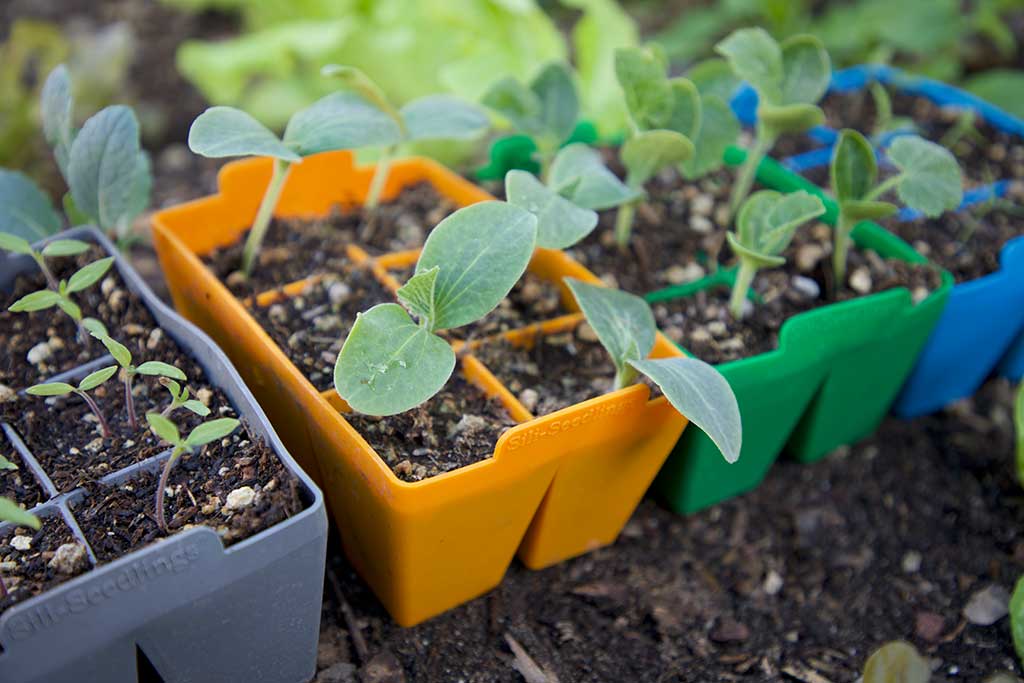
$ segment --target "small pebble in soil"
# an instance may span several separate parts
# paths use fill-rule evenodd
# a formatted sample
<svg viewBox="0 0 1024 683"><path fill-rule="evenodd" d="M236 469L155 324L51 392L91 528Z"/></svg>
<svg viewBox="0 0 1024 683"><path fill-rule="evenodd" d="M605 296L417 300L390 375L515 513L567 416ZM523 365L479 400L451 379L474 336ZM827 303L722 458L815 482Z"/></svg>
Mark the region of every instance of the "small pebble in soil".
<svg viewBox="0 0 1024 683"><path fill-rule="evenodd" d="M922 564L922 555L916 551L908 551L903 557L901 563L902 570L906 573L915 573L919 571Z"/></svg>
<svg viewBox="0 0 1024 683"><path fill-rule="evenodd" d="M993 584L972 594L963 611L965 618L972 624L983 626L989 626L997 622L1008 614L1010 594L1003 586Z"/></svg>
<svg viewBox="0 0 1024 683"><path fill-rule="evenodd" d="M78 543L67 543L59 546L53 557L48 564L50 568L60 573L71 575L87 564L88 560L87 552L84 546Z"/></svg>
<svg viewBox="0 0 1024 683"><path fill-rule="evenodd" d="M870 292L872 287L872 280L869 272L867 268L858 268L850 274L849 281L850 287L859 294L866 294Z"/></svg>
<svg viewBox="0 0 1024 683"><path fill-rule="evenodd" d="M30 549L32 545L32 541L30 536L20 535L16 535L9 542L10 546L19 551L24 552Z"/></svg>
<svg viewBox="0 0 1024 683"><path fill-rule="evenodd" d="M5 402L11 400L16 396L16 392L8 386L0 383L0 403Z"/></svg>
<svg viewBox="0 0 1024 683"><path fill-rule="evenodd" d="M225 508L228 512L240 510L251 505L255 499L255 491L249 486L243 486L233 490L227 494Z"/></svg>
<svg viewBox="0 0 1024 683"><path fill-rule="evenodd" d="M40 342L31 348L26 355L26 360L33 365L39 365L51 357L53 352L48 342Z"/></svg>
<svg viewBox="0 0 1024 683"><path fill-rule="evenodd" d="M783 580L780 574L774 570L770 570L766 576L763 586L764 592L769 595L777 595L783 586Z"/></svg>

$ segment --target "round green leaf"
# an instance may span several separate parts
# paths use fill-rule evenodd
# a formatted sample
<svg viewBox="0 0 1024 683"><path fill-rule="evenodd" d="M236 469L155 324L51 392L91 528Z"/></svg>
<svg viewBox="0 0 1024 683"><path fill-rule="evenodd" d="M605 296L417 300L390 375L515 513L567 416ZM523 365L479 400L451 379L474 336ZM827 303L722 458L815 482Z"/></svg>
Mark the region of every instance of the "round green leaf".
<svg viewBox="0 0 1024 683"><path fill-rule="evenodd" d="M171 420L156 413L146 413L146 420L154 434L159 438L173 446L177 446L181 444L181 438L177 427Z"/></svg>
<svg viewBox="0 0 1024 683"><path fill-rule="evenodd" d="M456 359L454 352L446 341L417 325L403 308L396 304L380 304L359 315L339 354L334 371L335 388L340 396L357 412L372 415L393 415L416 407L440 391L454 370Z"/></svg>
<svg viewBox="0 0 1024 683"><path fill-rule="evenodd" d="M60 239L47 243L42 250L42 255L46 257L64 257L76 255L86 252L90 246L88 243L78 240L68 239Z"/></svg>
<svg viewBox="0 0 1024 683"><path fill-rule="evenodd" d="M494 309L509 292L525 271L534 251L537 235L537 219L529 212L505 202L489 201L465 207L448 216L430 232L417 263L416 273L424 272L436 266L440 268L435 285L435 310L434 329L449 329L477 321Z"/></svg>
<svg viewBox="0 0 1024 683"><path fill-rule="evenodd" d="M782 253L789 245L797 228L803 224L824 214L825 208L821 200L805 191L783 194L774 191L764 190L755 193L748 198L741 207L736 220L738 228L735 239L730 240L731 244L740 244L747 252L762 256L775 256Z"/></svg>
<svg viewBox="0 0 1024 683"><path fill-rule="evenodd" d="M839 139L834 149L830 169L832 191L840 202L851 200L862 200L872 191L877 181L877 163L874 148L864 135L852 129L845 129L840 132Z"/></svg>
<svg viewBox="0 0 1024 683"><path fill-rule="evenodd" d="M90 391L101 385L113 377L118 371L118 366L109 366L91 373L81 380L78 386L78 391Z"/></svg>
<svg viewBox="0 0 1024 683"><path fill-rule="evenodd" d="M114 257L107 257L93 262L85 266L72 275L68 281L67 288L67 293L73 293L81 291L93 285L105 275L112 265L114 261Z"/></svg>
<svg viewBox="0 0 1024 683"><path fill-rule="evenodd" d="M935 217L945 211L957 208L962 201L963 195L961 170L952 152L939 145L916 136L901 136L894 141L886 152L887 156L901 171L902 179L897 188L899 196L904 203L930 217Z"/></svg>
<svg viewBox="0 0 1024 683"><path fill-rule="evenodd" d="M582 208L549 189L534 176L524 171L513 170L508 173L505 180L506 194L508 202L532 213L537 219L537 246L553 249L565 249L577 243L593 231L598 222L598 215L592 210Z"/></svg>
<svg viewBox="0 0 1024 683"><path fill-rule="evenodd" d="M20 172L0 169L0 227L7 232L31 243L61 231L62 221L48 196L42 192L34 182Z"/></svg>
<svg viewBox="0 0 1024 683"><path fill-rule="evenodd" d="M143 363L136 368L136 372L143 375L166 377L176 379L182 381L186 381L186 374L178 368L170 364L158 361L149 361Z"/></svg>
<svg viewBox="0 0 1024 683"><path fill-rule="evenodd" d="M640 188L654 175L663 168L680 164L692 157L695 150L693 143L682 134L669 130L652 130L641 132L627 140L621 148L620 156L627 170L627 185L633 188Z"/></svg>
<svg viewBox="0 0 1024 683"><path fill-rule="evenodd" d="M75 388L69 384L60 382L38 384L27 388L26 392L31 395L45 397L66 395L75 391Z"/></svg>
<svg viewBox="0 0 1024 683"><path fill-rule="evenodd" d="M718 97L724 102L730 101L740 83L738 79L727 62L720 58L710 58L695 65L685 74L698 89L701 95L706 98L710 96Z"/></svg>
<svg viewBox="0 0 1024 683"><path fill-rule="evenodd" d="M616 367L621 369L627 361L645 358L654 346L656 335L656 323L649 305L641 298L620 290L589 284L573 278L565 278L565 282L571 290L585 317L610 355Z"/></svg>
<svg viewBox="0 0 1024 683"><path fill-rule="evenodd" d="M716 45L716 51L725 58L738 78L747 82L758 92L762 103L781 103L783 75L783 60L781 48L768 32L761 28L747 28L737 30Z"/></svg>
<svg viewBox="0 0 1024 683"><path fill-rule="evenodd" d="M664 66L651 50L639 47L623 47L615 50L615 70L618 81L624 93L627 107L633 120L641 130L664 128L673 111L674 101L673 90L666 76Z"/></svg>
<svg viewBox="0 0 1024 683"><path fill-rule="evenodd" d="M37 530L41 528L41 520L34 515L24 510L13 501L5 497L0 497L0 522L8 522L20 526L28 527Z"/></svg>
<svg viewBox="0 0 1024 683"><path fill-rule="evenodd" d="M449 95L429 95L410 102L400 109L400 114L405 123L407 139L411 141L440 139L457 140L471 139L480 135L489 127L489 119L484 111L469 103Z"/></svg>
<svg viewBox="0 0 1024 683"><path fill-rule="evenodd" d="M300 161L301 157L286 145L269 129L247 113L231 107L215 106L208 109L195 119L189 131L188 142L189 148L195 153L206 157L217 158L241 156L267 156L290 162Z"/></svg>
<svg viewBox="0 0 1024 683"><path fill-rule="evenodd" d="M781 85L781 104L816 104L827 91L831 78L831 63L829 55L820 39L812 35L803 34L790 37L781 43L783 74Z"/></svg>
<svg viewBox="0 0 1024 683"><path fill-rule="evenodd" d="M340 92L331 94L319 100L309 107L296 113L289 122L284 137L285 144L302 156L333 150L395 145L402 141L402 132L395 120L386 113L354 93Z"/></svg>
<svg viewBox="0 0 1024 683"><path fill-rule="evenodd" d="M714 367L697 359L677 357L654 360L634 360L629 363L657 384L674 408L708 436L718 448L727 462L734 463L739 459L742 443L742 431L741 418L737 400L728 382Z"/></svg>
<svg viewBox="0 0 1024 683"><path fill-rule="evenodd" d="M512 77L506 77L493 84L481 99L481 103L505 119L519 132L532 137L543 134L542 107L540 100L534 92Z"/></svg>
<svg viewBox="0 0 1024 683"><path fill-rule="evenodd" d="M185 441L185 445L190 448L194 448L205 445L223 438L232 433L240 424L239 420L232 418L219 418L200 424L191 431Z"/></svg>
<svg viewBox="0 0 1024 683"><path fill-rule="evenodd" d="M21 298L11 305L8 310L12 312L31 312L46 309L58 304L61 300L60 294L51 290L41 290L29 294Z"/></svg>

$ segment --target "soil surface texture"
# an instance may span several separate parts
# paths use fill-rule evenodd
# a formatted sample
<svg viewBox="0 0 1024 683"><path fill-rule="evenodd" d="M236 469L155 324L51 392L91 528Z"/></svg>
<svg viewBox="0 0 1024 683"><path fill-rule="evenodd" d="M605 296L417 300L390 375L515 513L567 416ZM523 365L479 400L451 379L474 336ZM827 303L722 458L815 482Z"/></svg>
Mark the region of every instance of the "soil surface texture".
<svg viewBox="0 0 1024 683"><path fill-rule="evenodd" d="M58 513L40 517L43 526L37 531L24 527L9 528L0 534L0 575L7 589L7 596L0 598L0 613L18 603L40 594L49 589L88 570L91 565L85 546L77 539Z"/></svg>

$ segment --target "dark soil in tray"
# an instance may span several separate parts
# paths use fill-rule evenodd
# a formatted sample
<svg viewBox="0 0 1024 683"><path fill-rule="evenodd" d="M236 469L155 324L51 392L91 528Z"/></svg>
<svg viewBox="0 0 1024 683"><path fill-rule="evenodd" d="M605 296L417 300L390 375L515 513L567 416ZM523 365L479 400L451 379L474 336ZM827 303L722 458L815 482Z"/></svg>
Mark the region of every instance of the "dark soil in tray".
<svg viewBox="0 0 1024 683"><path fill-rule="evenodd" d="M723 169L695 182L684 180L673 170L659 174L647 184L648 200L637 207L629 251L622 251L613 238L617 210L601 211L599 225L588 237L569 251L571 255L610 285L639 295L670 285L693 281L706 275L705 262L714 263L724 241L724 228L728 226L728 197L732 182L732 172Z"/></svg>
<svg viewBox="0 0 1024 683"><path fill-rule="evenodd" d="M0 574L8 590L7 596L0 598L0 613L15 604L40 594L47 590L88 570L90 563L85 546L81 544L59 514L41 517L42 526L38 532L24 526L10 529L0 535ZM27 546L19 550L17 546L26 542L13 540L18 536L29 539Z"/></svg>
<svg viewBox="0 0 1024 683"><path fill-rule="evenodd" d="M962 213L947 213L936 219L923 219L907 222L892 220L886 222L885 227L913 245L917 251L953 274L958 283L970 281L999 270L1000 249L1011 239L1024 235L1022 224L1024 217L1020 204L1024 196L1024 187L1016 182L1007 198L983 204Z"/></svg>
<svg viewBox="0 0 1024 683"><path fill-rule="evenodd" d="M235 244L203 255L203 261L236 295L243 296L268 291L313 275L341 272L347 260L347 246L354 243L374 255L417 248L421 246L430 230L456 208L428 183L420 183L402 192L396 201L382 202L379 206L374 231L367 237L363 212L339 208L323 219L273 219L257 259L257 264L248 282L238 275L247 232Z"/></svg>
<svg viewBox="0 0 1024 683"><path fill-rule="evenodd" d="M10 296L0 294L0 348L5 350L0 356L0 384L19 389L41 382L55 374L69 370L88 360L101 357L107 352L98 341L92 339L84 347L77 335L76 327L69 317L55 308L33 313L12 313L6 309L23 295L45 288L45 280L40 272L34 276L16 278L14 290ZM117 273L116 266L112 266L106 276L97 284L72 296L82 309L83 316L96 318L104 322L111 331L133 326L153 328L153 318L140 299L130 292ZM82 266L106 256L97 246L74 258L51 259L49 264L56 279L66 279Z"/></svg>
<svg viewBox="0 0 1024 683"><path fill-rule="evenodd" d="M728 311L729 289L725 287L702 291L690 297L655 304L653 308L659 328L670 338L706 362L716 364L753 356L777 348L779 333L785 321L795 315L833 302L847 300L902 286L910 290L915 301L923 300L929 292L941 286L941 275L935 268L925 265L913 265L897 259L882 259L874 251L852 248L849 252L846 287L834 293L832 278L830 228L819 223L810 231L799 231L787 253L787 264L780 268L758 271L753 286L761 300L743 320L737 322Z"/></svg>
<svg viewBox="0 0 1024 683"><path fill-rule="evenodd" d="M251 306L250 310L254 317L290 359L318 390L323 391L332 387L334 366L339 352L359 313L367 310L376 304L395 301L392 293L377 280L369 269L354 267L348 264L340 277L329 276L310 286L301 294L267 306Z"/></svg>
<svg viewBox="0 0 1024 683"><path fill-rule="evenodd" d="M908 639L934 662L933 683L979 682L998 671L1020 672L1006 617L987 627L967 623L961 611L972 596L993 584L1009 591L1024 568L1024 544L1017 533L1024 521L1021 492L1013 472L1012 394L1007 382L992 382L974 402L911 423L889 419L874 437L811 466L781 460L754 492L683 518L645 501L614 545L535 573L514 562L501 585L486 595L411 629L394 624L333 544L330 551L316 682L337 681L340 670L354 671L353 680L424 682L521 683L505 636L511 636L540 665L564 683L635 681L670 683L851 683L857 679L870 652L889 640ZM341 599L351 611L351 620L342 617Z"/></svg>
<svg viewBox="0 0 1024 683"><path fill-rule="evenodd" d="M499 437L515 423L498 399L489 399L482 391L464 379L457 370L442 391L423 405L400 414L388 417L375 417L346 413L346 418L401 480L414 482L490 458Z"/></svg>
<svg viewBox="0 0 1024 683"><path fill-rule="evenodd" d="M237 430L232 435L193 454L184 454L171 471L168 487L172 493L165 497L165 515L172 534L201 524L214 529L228 546L283 521L303 509L298 482L262 439L252 440L245 431ZM100 562L107 562L156 541L163 536L155 520L155 489L161 473L157 471L141 473L118 485L87 484L85 497L73 504L72 509L84 534Z"/></svg>
<svg viewBox="0 0 1024 683"><path fill-rule="evenodd" d="M5 469L0 466L0 496L12 500L26 509L30 509L48 499L47 495L19 453L0 431L0 454L17 467L17 469Z"/></svg>
<svg viewBox="0 0 1024 683"><path fill-rule="evenodd" d="M597 340L592 328L584 322L573 331L548 335L539 335L532 349L513 346L506 341L488 343L474 350L473 354L536 416L542 416L609 392L614 386L615 368L607 352Z"/></svg>

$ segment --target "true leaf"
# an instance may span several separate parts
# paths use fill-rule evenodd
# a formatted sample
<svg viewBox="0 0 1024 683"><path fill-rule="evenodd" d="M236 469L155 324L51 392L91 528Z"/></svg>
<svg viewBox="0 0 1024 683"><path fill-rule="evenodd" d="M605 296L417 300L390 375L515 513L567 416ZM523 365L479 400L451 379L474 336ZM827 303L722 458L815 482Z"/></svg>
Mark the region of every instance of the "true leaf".
<svg viewBox="0 0 1024 683"><path fill-rule="evenodd" d="M462 326L478 320L495 308L508 293L526 269L536 244L537 220L530 212L503 202L490 201L476 204L460 209L446 218L430 232L417 263L416 272L421 273L436 266L440 267L435 286L436 316L434 321L435 329L446 329Z"/></svg>
<svg viewBox="0 0 1024 683"><path fill-rule="evenodd" d="M440 267L436 266L427 270L414 274L397 292L398 298L416 315L425 322L428 329L432 327L436 312L435 286Z"/></svg>
<svg viewBox="0 0 1024 683"><path fill-rule="evenodd" d="M19 172L0 169L0 227L8 233L32 242L47 237L60 231L62 222L51 201L27 176Z"/></svg>
<svg viewBox="0 0 1024 683"><path fill-rule="evenodd" d="M177 446L182 443L179 431L177 427L171 420L156 413L146 413L147 422L155 435L164 441L172 445Z"/></svg>
<svg viewBox="0 0 1024 683"><path fill-rule="evenodd" d="M541 124L541 116L542 106L538 97L534 92L512 77L506 77L495 83L482 97L481 102L507 120L518 130L532 137L542 133Z"/></svg>
<svg viewBox="0 0 1024 683"><path fill-rule="evenodd" d="M74 136L73 123L73 106L72 86L67 67L61 63L48 76L41 91L40 102L40 109L44 135L47 142L54 150L55 156L62 174L67 177L70 151Z"/></svg>
<svg viewBox="0 0 1024 683"><path fill-rule="evenodd" d="M108 367L95 371L91 373L81 380L78 386L78 390L83 391L89 391L101 385L110 379L110 378L119 371L117 366L108 366Z"/></svg>
<svg viewBox="0 0 1024 683"><path fill-rule="evenodd" d="M24 510L11 500L5 497L0 497L0 521L13 523L15 525L28 527L37 530L41 528L41 522L38 517Z"/></svg>
<svg viewBox="0 0 1024 683"><path fill-rule="evenodd" d="M811 35L804 34L790 37L781 43L783 73L781 83L781 103L786 104L804 103L809 104L817 103L826 92L831 78L831 63L828 53L820 39Z"/></svg>
<svg viewBox="0 0 1024 683"><path fill-rule="evenodd" d="M183 402L183 407L200 416L204 417L210 415L210 409L199 400L191 399Z"/></svg>
<svg viewBox="0 0 1024 683"><path fill-rule="evenodd" d="M698 135L702 122L703 115L701 97L696 85L684 78L673 78L669 82L673 105L669 116L662 127L680 133L692 141Z"/></svg>
<svg viewBox="0 0 1024 683"><path fill-rule="evenodd" d="M409 141L440 139L457 140L474 138L488 128L489 122L486 114L477 107L451 96L445 95L429 95L412 101L401 108L400 114L405 123L407 137Z"/></svg>
<svg viewBox="0 0 1024 683"><path fill-rule="evenodd" d="M341 80L348 88L356 93L363 99L372 104L385 113L397 123L400 119L400 113L394 109L384 91L364 72L358 68L347 65L339 65L334 64L325 66L321 70L322 75Z"/></svg>
<svg viewBox="0 0 1024 683"><path fill-rule="evenodd" d="M92 335L97 337L120 366L126 368L130 367L132 360L132 355L127 347L107 335L96 335L95 333Z"/></svg>
<svg viewBox="0 0 1024 683"><path fill-rule="evenodd" d="M424 402L439 391L451 375L456 363L455 353L447 342L416 323L402 307L396 304L380 304L359 315L339 354L334 371L335 388L341 397L356 411L371 415L393 415L410 409Z"/></svg>
<svg viewBox="0 0 1024 683"><path fill-rule="evenodd" d="M73 293L81 291L91 286L101 279L110 268L114 261L114 257L107 257L88 264L80 269L72 275L68 281L67 288L68 293Z"/></svg>
<svg viewBox="0 0 1024 683"><path fill-rule="evenodd" d="M29 294L23 297L10 306L8 310L15 312L32 312L47 309L57 304L61 299L60 294L51 290L41 290Z"/></svg>
<svg viewBox="0 0 1024 683"><path fill-rule="evenodd" d="M647 130L664 127L673 110L674 100L672 89L665 75L665 67L649 48L627 47L615 51L615 68L617 79L624 93L628 110L632 119L641 130Z"/></svg>
<svg viewBox="0 0 1024 683"><path fill-rule="evenodd" d="M158 361L148 361L141 364L136 368L136 372L143 375L165 377L185 381L186 379L185 373L178 368L170 364Z"/></svg>
<svg viewBox="0 0 1024 683"><path fill-rule="evenodd" d="M651 130L641 132L627 140L623 145L621 151L621 158L627 169L627 185L634 188L641 188L644 183L661 169L670 166L681 164L694 155L694 145L684 135L670 130Z"/></svg>
<svg viewBox="0 0 1024 683"><path fill-rule="evenodd" d="M397 122L383 111L356 94L345 92L329 94L307 108L296 113L289 122L284 135L285 144L302 156L332 150L357 148L371 146L387 146L398 144L402 139L402 132Z"/></svg>
<svg viewBox="0 0 1024 683"><path fill-rule="evenodd" d="M737 217L739 243L747 249L760 255L773 256L780 254L789 246L797 227L825 213L825 207L820 199L803 190L788 194L765 190L751 195L741 208Z"/></svg>
<svg viewBox="0 0 1024 683"><path fill-rule="evenodd" d="M512 170L506 176L505 182L507 201L534 214L537 219L537 246L553 249L564 249L578 242L591 233L598 223L598 216L594 211L580 207L545 186L533 175L524 171Z"/></svg>
<svg viewBox="0 0 1024 683"><path fill-rule="evenodd" d="M763 28L747 28L737 30L716 45L716 51L726 58L736 75L743 80L748 82L758 93L762 102L781 103L781 86L783 79L783 64L782 51L774 39Z"/></svg>
<svg viewBox="0 0 1024 683"><path fill-rule="evenodd" d="M563 148L556 156L550 168L549 179L552 188L571 187L572 191L566 196L578 206L599 211L617 206L637 199L643 196L642 192L629 187L605 166L599 153L582 143L574 143Z"/></svg>
<svg viewBox="0 0 1024 683"><path fill-rule="evenodd" d="M59 308L76 321L81 320L82 314L80 307L73 301L67 298L62 297L55 303Z"/></svg>
<svg viewBox="0 0 1024 683"><path fill-rule="evenodd" d="M232 433L240 424L238 420L233 418L219 418L200 424L191 431L185 441L186 446L193 448L205 445L223 438Z"/></svg>
<svg viewBox="0 0 1024 683"><path fill-rule="evenodd" d="M693 156L682 164L681 170L684 176L691 179L702 176L721 167L726 149L735 142L740 132L741 126L728 104L716 95L704 95L702 99L702 110L701 125L696 137L692 139L694 150Z"/></svg>
<svg viewBox="0 0 1024 683"><path fill-rule="evenodd" d="M531 82L530 87L540 104L539 119L542 127L557 144L569 137L575 126L579 112L579 101L576 87L571 72L565 64L558 62L553 62L544 66Z"/></svg>
<svg viewBox="0 0 1024 683"><path fill-rule="evenodd" d="M950 151L937 144L915 136L901 136L896 139L886 152L887 156L901 170L902 179L897 188L899 196L904 203L930 217L939 216L943 211L955 209L960 205L963 195L961 172L956 160Z"/></svg>
<svg viewBox="0 0 1024 683"><path fill-rule="evenodd" d="M830 166L831 184L833 192L839 201L858 200L864 199L875 186L877 179L877 163L874 149L869 141L860 133L851 129L843 129L833 152L833 158Z"/></svg>
<svg viewBox="0 0 1024 683"><path fill-rule="evenodd" d="M48 397L49 396L60 396L69 394L75 391L75 387L69 384L62 382L53 382L34 385L26 389L26 393L36 396Z"/></svg>
<svg viewBox="0 0 1024 683"><path fill-rule="evenodd" d="M98 339L101 339L109 336L107 329L104 324L95 318L88 317L82 320L82 325L90 334Z"/></svg>
<svg viewBox="0 0 1024 683"><path fill-rule="evenodd" d="M643 299L623 291L590 284L571 278L565 278L565 282L572 292L588 322L611 357L617 369L621 370L627 361L645 359L654 346L656 335L656 324L649 306Z"/></svg>
<svg viewBox="0 0 1024 683"><path fill-rule="evenodd" d="M630 365L647 376L657 384L674 408L705 433L719 449L727 462L734 463L739 457L742 444L741 416L736 398L727 380L711 366L697 359L676 357L656 360L631 360Z"/></svg>
<svg viewBox="0 0 1024 683"><path fill-rule="evenodd" d="M215 106L208 109L195 119L189 131L188 142L189 147L194 153L207 157L216 158L240 156L268 156L290 162L300 161L301 157L281 141L276 135L250 115L235 108L223 106Z"/></svg>
<svg viewBox="0 0 1024 683"><path fill-rule="evenodd" d="M41 252L44 257L64 257L76 255L86 252L89 248L89 244L80 240L66 239L60 239L47 243L44 247Z"/></svg>

